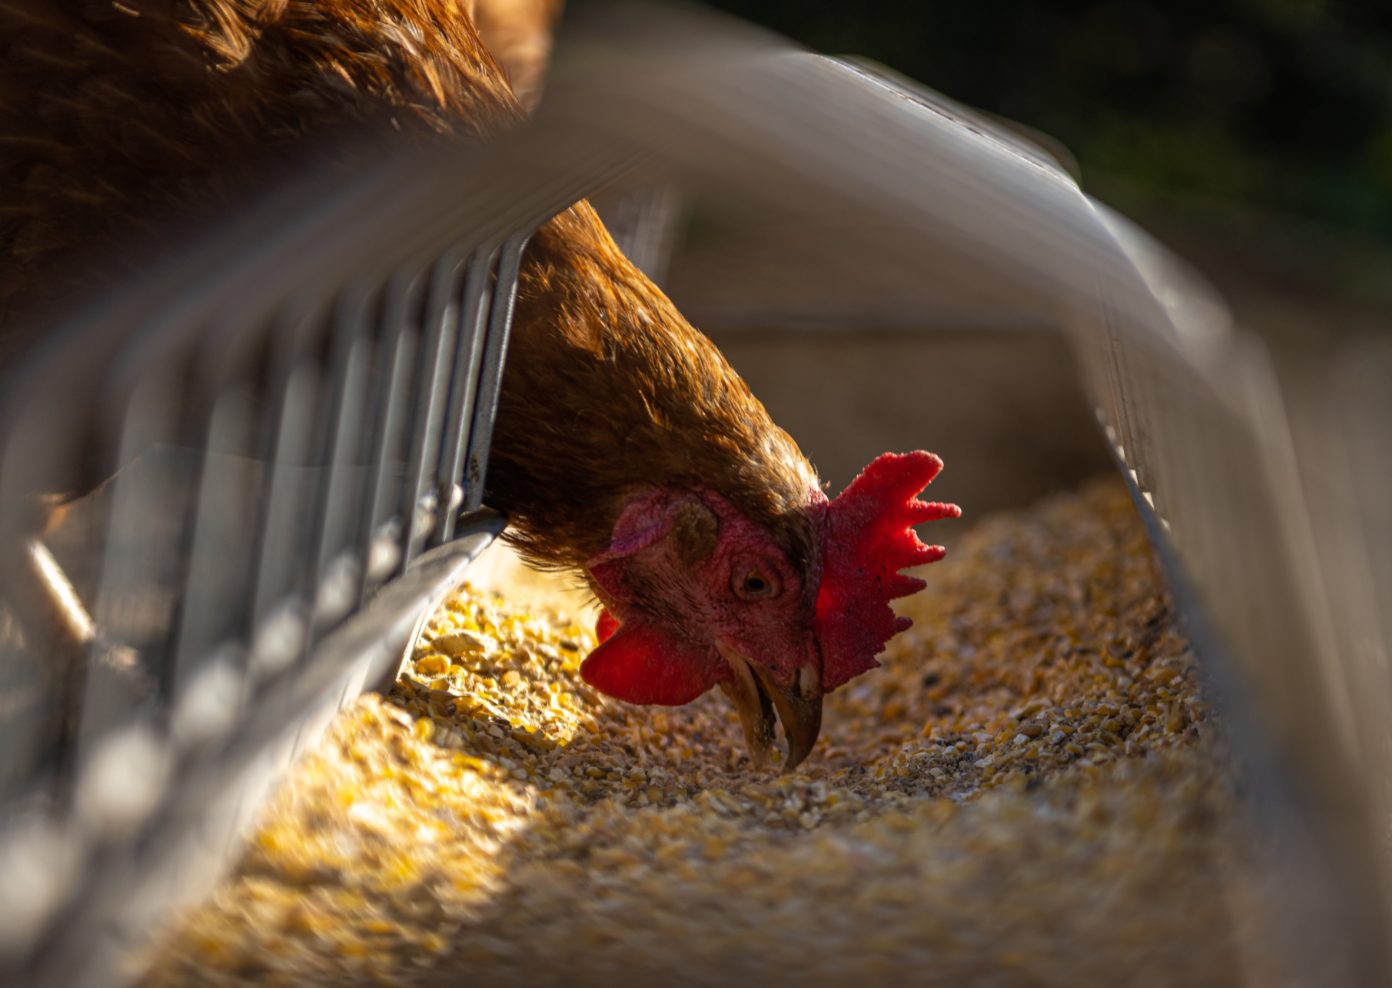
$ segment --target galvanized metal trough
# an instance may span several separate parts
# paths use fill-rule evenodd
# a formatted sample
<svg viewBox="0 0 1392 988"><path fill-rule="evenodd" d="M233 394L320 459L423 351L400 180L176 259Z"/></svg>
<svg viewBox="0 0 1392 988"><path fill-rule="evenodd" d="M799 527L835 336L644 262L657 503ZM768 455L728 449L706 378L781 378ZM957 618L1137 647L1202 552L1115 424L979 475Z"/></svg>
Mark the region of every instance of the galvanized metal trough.
<svg viewBox="0 0 1392 988"><path fill-rule="evenodd" d="M506 355L512 292L528 233L580 197L641 204L627 239L691 315L734 349L753 330L785 340L890 331L931 345L944 332L1064 340L1079 371L1067 386L1092 412L1144 515L1247 760L1292 892L1285 915L1313 933L1286 961L1293 982L1385 985L1392 860L1383 836L1389 807L1392 619L1392 441L1392 356L1384 341L1350 340L1305 393L1290 393L1256 327L1239 327L1204 282L1127 221L1090 199L1046 152L959 107L867 65L812 56L745 29L687 13L618 6L589 11L570 26L548 96L533 123L491 145L403 154L382 143L371 167L349 175L322 164L148 265L149 276L78 304L46 330L48 342L8 374L0 400L0 548L0 982L39 985L114 985L135 976L128 959L175 905L204 893L224 868L261 797L347 698L393 674L419 621L505 523L482 504L493 409ZM46 495L88 491L57 525L40 526ZM1038 415L1040 442L1058 424Z"/></svg>

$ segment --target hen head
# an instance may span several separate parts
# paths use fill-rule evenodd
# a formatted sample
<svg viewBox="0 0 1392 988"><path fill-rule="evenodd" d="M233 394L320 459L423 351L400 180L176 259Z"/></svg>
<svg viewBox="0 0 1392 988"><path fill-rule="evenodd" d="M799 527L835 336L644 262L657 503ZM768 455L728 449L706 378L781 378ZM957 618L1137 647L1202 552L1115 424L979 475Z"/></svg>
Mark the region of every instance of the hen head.
<svg viewBox="0 0 1392 988"><path fill-rule="evenodd" d="M820 730L823 695L877 665L875 654L911 621L895 615L888 602L921 589L925 582L899 573L899 569L941 559L944 549L919 542L913 524L961 515L956 505L918 501L915 497L941 470L941 459L921 451L876 458L835 501L812 488L803 511L814 545L808 559L796 563L769 531L749 519L721 494L711 489L649 489L631 497L617 520L609 547L586 563L591 582L605 606L598 627L601 643L582 664L582 678L604 693L632 703L681 705L718 685L735 703L754 762L760 765L773 747L775 710L788 740L784 769L794 768L811 751Z"/></svg>

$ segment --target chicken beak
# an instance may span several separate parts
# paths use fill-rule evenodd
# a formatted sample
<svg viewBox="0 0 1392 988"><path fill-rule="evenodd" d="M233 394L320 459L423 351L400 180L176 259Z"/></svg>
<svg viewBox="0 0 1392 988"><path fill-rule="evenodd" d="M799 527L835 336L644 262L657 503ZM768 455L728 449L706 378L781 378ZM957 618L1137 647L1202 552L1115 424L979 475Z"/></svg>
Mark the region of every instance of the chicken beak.
<svg viewBox="0 0 1392 988"><path fill-rule="evenodd" d="M789 772L796 768L808 755L814 747L820 732L822 709L822 697L819 674L809 666L801 667L798 678L790 690L780 690L770 682L759 667L754 666L754 671L772 702L782 723L788 749L782 771Z"/></svg>
<svg viewBox="0 0 1392 988"><path fill-rule="evenodd" d="M753 764L761 769L767 762L775 740L775 710L782 723L788 751L782 766L783 773L791 771L806 758L814 746L820 732L822 703L819 671L811 666L803 666L790 689L781 689L773 683L763 669L729 646L717 642L718 649L734 673L733 678L719 684L736 706Z"/></svg>

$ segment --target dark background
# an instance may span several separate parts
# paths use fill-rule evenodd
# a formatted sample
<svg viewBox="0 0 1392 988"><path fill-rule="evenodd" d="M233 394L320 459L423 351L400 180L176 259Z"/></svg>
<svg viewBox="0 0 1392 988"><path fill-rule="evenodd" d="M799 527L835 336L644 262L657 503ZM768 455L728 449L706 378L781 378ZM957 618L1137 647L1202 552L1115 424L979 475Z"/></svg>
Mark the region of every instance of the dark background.
<svg viewBox="0 0 1392 988"><path fill-rule="evenodd" d="M935 2L792 0L711 0L711 5L784 34L819 52L868 56L960 101L1053 135L1075 157L1085 190L1126 212L1240 295L1265 281L1310 298L1392 309L1388 248L1392 248L1392 3L1330 0L1168 0L998 0Z"/></svg>

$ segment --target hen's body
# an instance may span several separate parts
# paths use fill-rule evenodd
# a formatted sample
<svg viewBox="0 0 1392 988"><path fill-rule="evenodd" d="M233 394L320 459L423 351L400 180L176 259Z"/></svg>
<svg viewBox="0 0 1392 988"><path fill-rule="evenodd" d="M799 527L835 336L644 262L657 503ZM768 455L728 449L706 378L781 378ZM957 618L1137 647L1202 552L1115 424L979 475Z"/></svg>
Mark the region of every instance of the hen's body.
<svg viewBox="0 0 1392 988"><path fill-rule="evenodd" d="M309 142L326 142L350 128L386 124L404 141L421 143L441 134L484 138L521 120L524 110L471 20L472 4L442 0L73 0L41 5L12 0L0 4L0 88L4 117L0 140L0 322L9 312L17 323L30 302L122 277L121 252L110 249L182 215L211 215L234 208L238 195L295 162ZM588 206L580 204L539 230L526 254L489 478L489 502L512 515L514 537L537 562L575 568L605 546L624 496L641 485L747 475L746 507L771 520L805 501L812 470L712 347L618 251ZM488 0L483 7L533 89L540 72L536 57L555 0Z"/></svg>

